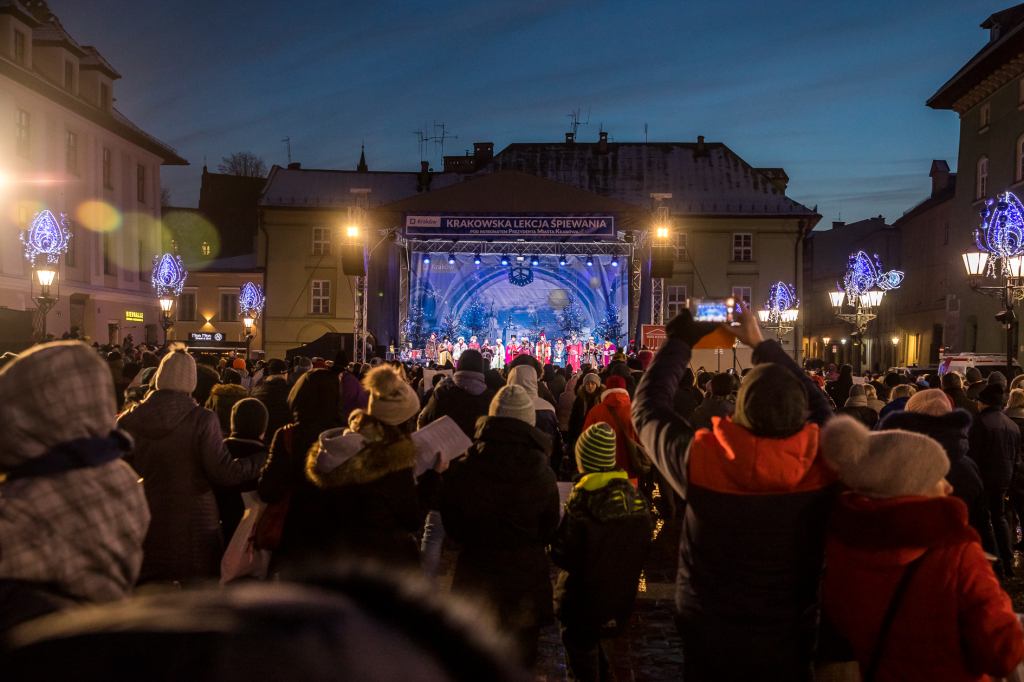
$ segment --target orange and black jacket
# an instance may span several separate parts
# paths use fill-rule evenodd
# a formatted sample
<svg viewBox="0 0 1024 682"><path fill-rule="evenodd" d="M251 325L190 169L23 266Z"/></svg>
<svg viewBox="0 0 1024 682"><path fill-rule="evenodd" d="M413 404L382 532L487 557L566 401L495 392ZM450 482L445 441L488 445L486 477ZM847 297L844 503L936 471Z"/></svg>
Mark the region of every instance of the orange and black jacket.
<svg viewBox="0 0 1024 682"><path fill-rule="evenodd" d="M803 429L787 439L761 438L727 418L713 418L713 429L696 430L673 410L673 397L692 354L688 344L672 337L660 349L638 388L632 411L633 421L657 468L687 503L681 538L676 601L681 631L694 631L711 658L764 657L763 661L776 661L784 669L810 657L814 640L828 516L838 493L837 478L818 454L818 427L833 415L824 394L774 340L763 341L753 352L753 364L772 362L788 367L807 386L809 417Z"/></svg>

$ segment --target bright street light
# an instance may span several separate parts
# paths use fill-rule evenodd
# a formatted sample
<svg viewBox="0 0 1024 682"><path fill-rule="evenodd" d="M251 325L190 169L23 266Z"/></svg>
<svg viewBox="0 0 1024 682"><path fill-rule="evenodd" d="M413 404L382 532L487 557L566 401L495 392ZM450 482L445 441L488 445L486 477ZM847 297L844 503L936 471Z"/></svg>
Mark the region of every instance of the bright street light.
<svg viewBox="0 0 1024 682"><path fill-rule="evenodd" d="M347 228L347 236L353 238L357 238L359 235L359 228L356 226L351 226Z"/></svg>

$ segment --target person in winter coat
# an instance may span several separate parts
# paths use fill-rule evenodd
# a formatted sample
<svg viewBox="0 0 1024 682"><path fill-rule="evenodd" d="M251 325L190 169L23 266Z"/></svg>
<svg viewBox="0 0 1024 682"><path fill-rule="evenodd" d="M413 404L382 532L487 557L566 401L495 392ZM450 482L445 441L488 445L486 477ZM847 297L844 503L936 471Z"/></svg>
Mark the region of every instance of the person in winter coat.
<svg viewBox="0 0 1024 682"><path fill-rule="evenodd" d="M565 516L550 546L550 559L561 569L554 592L555 614L561 624L561 634L566 660L566 675L569 680L586 682L612 679L610 659L611 642L626 629L635 603L638 582L652 543L653 523L647 501L628 480L626 472L617 467L615 433L606 423L597 423L585 431L577 441L575 452L577 468L582 477L574 487L565 507Z"/></svg>
<svg viewBox="0 0 1024 682"><path fill-rule="evenodd" d="M590 410L584 424L584 430L600 422L608 424L616 434L616 459L617 467L627 472L629 479L638 479L644 472L634 470L630 461L627 441L638 441L638 436L631 418L631 403L625 387L625 380L618 376L610 376L606 383L606 390L601 393L601 402Z"/></svg>
<svg viewBox="0 0 1024 682"><path fill-rule="evenodd" d="M853 385L852 376L852 366L848 365L843 365L839 371L838 378L831 382L827 382L825 390L833 401L838 406L844 406L849 396L849 391Z"/></svg>
<svg viewBox="0 0 1024 682"><path fill-rule="evenodd" d="M942 391L952 399L954 407L958 409L963 409L973 416L977 414L978 410L976 400L968 398L967 394L963 388L960 376L953 372L948 372L941 378L941 385Z"/></svg>
<svg viewBox="0 0 1024 682"><path fill-rule="evenodd" d="M980 536L983 548L994 555L998 555L989 508L989 500L985 494L980 472L975 461L968 456L968 432L973 418L964 409L953 410L945 393L934 389L918 392L908 401L906 410L892 413L879 423L875 430L884 431L897 429L924 434L936 440L944 449L950 462L950 469L945 479L953 486L952 495L962 500L967 507L969 523Z"/></svg>
<svg viewBox="0 0 1024 682"><path fill-rule="evenodd" d="M475 443L464 458L454 461L445 475L440 508L449 535L462 545L452 584L452 592L477 592L486 596L496 611L500 622L518 642L521 663L530 667L536 660L540 628L553 618L553 594L545 548L559 526L559 496L554 473L546 458L550 443L546 435L534 427L537 412L533 400L520 385L507 385L496 394L489 409L489 415L479 420Z"/></svg>
<svg viewBox="0 0 1024 682"><path fill-rule="evenodd" d="M867 404L868 407L875 411L877 416L886 404L884 400L880 399L878 393L878 387L882 385L877 382L873 382L863 386Z"/></svg>
<svg viewBox="0 0 1024 682"><path fill-rule="evenodd" d="M906 384L894 387L891 393L891 399L879 413L879 419L884 418L890 414L896 412L903 411L908 401L917 391L916 387Z"/></svg>
<svg viewBox="0 0 1024 682"><path fill-rule="evenodd" d="M197 377L196 387L192 394L198 405L205 406L210 396L213 387L221 383L221 378L219 373L215 366L216 362L215 359L207 355L201 355L196 359Z"/></svg>
<svg viewBox="0 0 1024 682"><path fill-rule="evenodd" d="M724 418L732 415L735 409L735 404L733 394L733 378L730 374L721 373L713 376L708 383L709 387L708 393L698 408L694 410L691 422L695 430L713 428L713 417Z"/></svg>
<svg viewBox="0 0 1024 682"><path fill-rule="evenodd" d="M302 526L306 519L316 518L316 509L312 502L316 492L312 483L306 476L306 456L311 447L318 442L321 433L337 426L338 378L328 370L314 370L300 374L289 395L288 402L292 416L292 423L278 430L273 438L267 463L260 475L257 491L261 500L270 504L287 504L288 508L278 546L272 553L271 569L285 568L290 560L305 550L304 538L309 529Z"/></svg>
<svg viewBox="0 0 1024 682"><path fill-rule="evenodd" d="M142 544L151 518L139 475L121 459L132 447L131 439L115 428L116 400L108 366L92 349L77 340L36 345L0 369L0 602L0 632L38 616L84 604L110 602L130 597L143 560Z"/></svg>
<svg viewBox="0 0 1024 682"><path fill-rule="evenodd" d="M602 391L600 379L596 373L585 373L581 380L577 383L576 394L569 420L567 435L567 443L571 451L574 451L576 439L582 434L587 416L592 408L600 403Z"/></svg>
<svg viewBox="0 0 1024 682"><path fill-rule="evenodd" d="M825 427L822 439L823 454L850 490L842 494L830 521L822 604L829 619L852 646L863 676L877 682L916 679L966 682L1007 676L1024 658L1024 633L1010 602L989 565L976 532L968 525L968 512L961 500L948 496L952 487L944 479L950 462L940 445L925 435L899 430L872 433L851 418L839 417ZM882 622L896 605L887 633L882 633Z"/></svg>
<svg viewBox="0 0 1024 682"><path fill-rule="evenodd" d="M217 414L221 427L223 437L227 438L231 432L231 412L235 403L248 397L248 392L241 384L242 378L238 371L231 368L224 369L223 379L224 383L218 384L212 387L209 398L205 404L206 408Z"/></svg>
<svg viewBox="0 0 1024 682"><path fill-rule="evenodd" d="M547 387L541 380L543 373L543 368L539 361L531 355L524 353L507 366L506 378L514 367L525 365L530 366L535 370L537 383L537 393L540 398L548 402L551 406L553 410L558 403Z"/></svg>
<svg viewBox="0 0 1024 682"><path fill-rule="evenodd" d="M260 401L266 408L268 412L268 422L264 441L268 446L279 428L291 422L291 411L288 405L288 398L291 388L285 375L287 371L287 364L282 360L274 358L269 361L266 368L266 377L261 385L254 390L251 397Z"/></svg>
<svg viewBox="0 0 1024 682"><path fill-rule="evenodd" d="M235 403L231 411L231 427L230 436L225 441L225 445L231 455L237 460L256 457L266 461L269 453L263 439L266 431L269 417L266 407L258 400L251 398L245 398ZM259 475L237 486L214 486L214 493L217 503L223 535L226 543L230 541L244 515L245 507L240 493L255 490Z"/></svg>
<svg viewBox="0 0 1024 682"><path fill-rule="evenodd" d="M838 492L836 476L818 455L818 427L832 416L826 397L775 340L763 340L754 315L741 314L739 328L695 322L685 309L666 325L667 339L643 377L633 409L633 421L658 471L687 504L682 526L676 598L677 623L682 639L685 679L732 679L804 681L812 679L811 658L816 638L819 582L824 562L825 523ZM753 368L741 384L733 417L714 420L713 430L697 432L671 408L671 400L691 355L691 348L715 329L726 330L752 349Z"/></svg>
<svg viewBox="0 0 1024 682"><path fill-rule="evenodd" d="M679 387L673 401L673 405L677 412L685 419L692 422L694 412L701 404L704 399L704 395L694 384L695 378L691 369L687 368L680 383Z"/></svg>
<svg viewBox="0 0 1024 682"><path fill-rule="evenodd" d="M540 397L537 393L538 386L536 372L530 367L526 365L520 365L511 370L507 378L508 385L517 385L522 387L533 402L537 413L535 417L535 427L547 436L551 443L551 449L549 453L549 461L553 471L557 472L561 471L561 463L563 456L563 444L555 410L552 404Z"/></svg>
<svg viewBox="0 0 1024 682"><path fill-rule="evenodd" d="M567 383L567 379L563 372L562 368L553 368L551 378L545 380L547 386L556 402L556 406ZM551 365L547 365L545 370Z"/></svg>
<svg viewBox="0 0 1024 682"><path fill-rule="evenodd" d="M338 408L338 421L342 424L347 424L350 417L356 410L364 410L368 407L369 393L356 375L344 369L348 366L348 357L346 351L339 351L331 371L338 376L339 387Z"/></svg>
<svg viewBox="0 0 1024 682"><path fill-rule="evenodd" d="M1019 522L1024 524L1024 459L1019 459L1015 465L1009 493L1009 500ZM1018 428L1022 435L1022 455L1024 455L1024 389L1015 388L1010 391L1008 402L1004 413ZM1024 540L1014 545L1016 551L1024 550Z"/></svg>
<svg viewBox="0 0 1024 682"><path fill-rule="evenodd" d="M455 373L450 380L446 380L435 388L430 398L418 419L418 428L422 428L432 422L445 416L450 416L470 439L475 433L475 425L478 418L486 414L495 392L487 387L484 375L484 362L481 354L475 350L466 350L460 357Z"/></svg>
<svg viewBox="0 0 1024 682"><path fill-rule="evenodd" d="M879 418L878 413L868 406L864 386L862 385L854 385L850 387L849 397L843 407L837 410L837 414L844 414L853 417L870 429L874 428Z"/></svg>
<svg viewBox="0 0 1024 682"><path fill-rule="evenodd" d="M565 435L569 428L569 420L572 413L572 409L576 398L576 391L577 383L581 378L579 374L574 374L567 377L566 385L558 399L558 403L556 407L556 414L558 418L560 431ZM567 366L564 370L567 374L572 372L572 368Z"/></svg>
<svg viewBox="0 0 1024 682"><path fill-rule="evenodd" d="M370 395L367 412L357 411L350 419L350 428L337 428L323 432L305 459L305 475L313 487L303 507L288 510L296 532L291 548L293 555L312 557L316 555L371 558L389 566L412 568L419 564L419 552L412 534L422 523L427 510L423 501L437 490L444 465L439 456L435 470L424 473L419 487L415 476L416 448L410 437L415 426L419 400L412 388L387 364L369 370L363 384Z"/></svg>
<svg viewBox="0 0 1024 682"><path fill-rule="evenodd" d="M965 387L965 391L968 398L976 401L980 393L987 385L980 371L975 367L970 367L966 369L965 376L967 384Z"/></svg>
<svg viewBox="0 0 1024 682"><path fill-rule="evenodd" d="M191 396L196 386L197 375L196 364L183 347L175 344L162 361L154 377L155 390L139 405L119 418L118 425L135 439L135 452L125 458L142 479L152 518L145 542L140 581L194 581L218 576L224 545L213 486L234 486L256 478L267 458L259 456L235 460L225 446L216 414L198 405Z"/></svg>
<svg viewBox="0 0 1024 682"><path fill-rule="evenodd" d="M988 501L1001 565L996 565L996 574L1012 576L1014 560L1010 531L1005 512L1005 496L1011 485L1014 468L1021 456L1021 434L1019 428L1002 412L1006 401L1003 384L991 383L979 393L978 403L979 414L974 417L969 433L969 455L978 465Z"/></svg>

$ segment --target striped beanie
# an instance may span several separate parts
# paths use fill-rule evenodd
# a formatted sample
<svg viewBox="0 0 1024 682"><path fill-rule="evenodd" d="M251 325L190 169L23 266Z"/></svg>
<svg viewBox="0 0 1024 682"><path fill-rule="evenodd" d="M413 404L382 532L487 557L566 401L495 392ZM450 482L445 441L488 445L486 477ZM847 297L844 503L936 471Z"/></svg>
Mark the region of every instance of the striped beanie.
<svg viewBox="0 0 1024 682"><path fill-rule="evenodd" d="M579 467L584 473L612 470L616 468L616 438L615 433L609 425L603 422L599 422L594 424L582 433L577 442L575 448L576 459Z"/></svg>

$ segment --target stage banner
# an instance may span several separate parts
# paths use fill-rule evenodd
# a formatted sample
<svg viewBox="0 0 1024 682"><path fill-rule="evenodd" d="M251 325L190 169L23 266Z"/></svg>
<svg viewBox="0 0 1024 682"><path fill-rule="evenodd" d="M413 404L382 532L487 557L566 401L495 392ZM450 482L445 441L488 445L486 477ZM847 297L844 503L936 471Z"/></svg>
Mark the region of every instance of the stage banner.
<svg viewBox="0 0 1024 682"><path fill-rule="evenodd" d="M651 350L657 351L666 340L667 338L664 325L649 325L645 324L641 326L641 346Z"/></svg>
<svg viewBox="0 0 1024 682"><path fill-rule="evenodd" d="M614 239L616 235L615 216L606 214L523 214L505 215L499 214L453 215L431 214L406 214L404 237L412 239L486 238L551 238L555 239L596 238Z"/></svg>
<svg viewBox="0 0 1024 682"><path fill-rule="evenodd" d="M536 344L542 331L553 345L558 338L569 339L574 331L584 341L592 335L597 343L607 336L618 346L624 346L626 339L629 260L620 256L617 266L611 266L611 256L593 256L593 266L586 266L586 258L571 255L562 267L557 256L539 256L537 266L531 266L532 256L509 255L510 265L502 266L499 255L485 254L478 266L470 254L454 254L454 263L449 263L449 254L439 253L412 253L409 316L403 332L403 340L420 349L431 332L450 337L453 342L461 335L469 342L471 336L478 336L478 343L500 339L506 344L514 333L520 340L524 335Z"/></svg>

